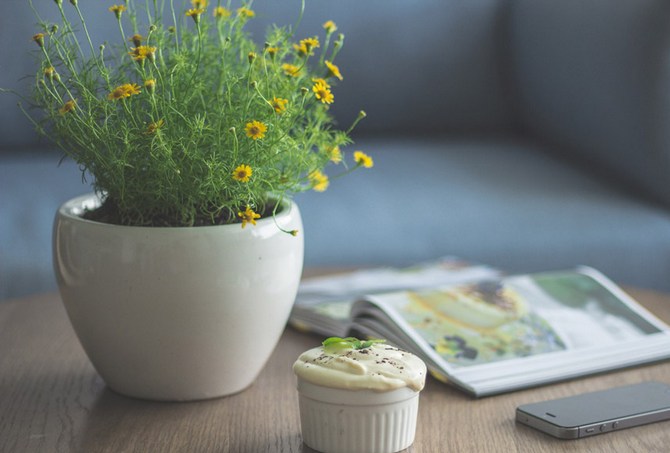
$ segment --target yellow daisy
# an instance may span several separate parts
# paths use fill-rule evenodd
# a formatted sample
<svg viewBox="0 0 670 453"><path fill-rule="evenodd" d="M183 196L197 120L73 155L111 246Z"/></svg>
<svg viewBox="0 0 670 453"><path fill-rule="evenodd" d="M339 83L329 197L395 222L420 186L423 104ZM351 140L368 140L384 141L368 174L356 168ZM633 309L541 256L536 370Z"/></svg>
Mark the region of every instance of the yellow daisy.
<svg viewBox="0 0 670 453"><path fill-rule="evenodd" d="M320 43L319 42L318 37L313 37L309 38L302 39L298 44L293 45L294 49L301 55L313 55L313 49L320 47Z"/></svg>
<svg viewBox="0 0 670 453"><path fill-rule="evenodd" d="M291 64L286 63L282 65L282 69L286 75L288 75L292 77L297 77L299 76L301 71L299 67L296 66Z"/></svg>
<svg viewBox="0 0 670 453"><path fill-rule="evenodd" d="M185 14L186 16L190 17L197 23L199 22L200 18L200 16L206 11L202 8L190 8L192 9L187 10Z"/></svg>
<svg viewBox="0 0 670 453"><path fill-rule="evenodd" d="M149 61L153 61L157 47L142 45L132 49L129 53L133 59L133 60L140 61L145 59L149 59Z"/></svg>
<svg viewBox="0 0 670 453"><path fill-rule="evenodd" d="M339 80L343 80L343 77L338 67L334 64L327 60L325 60L325 65L327 66L328 70L328 76L331 77L335 77L339 79Z"/></svg>
<svg viewBox="0 0 670 453"><path fill-rule="evenodd" d="M263 123L259 121L254 120L246 124L245 129L246 135L254 140L262 139L264 137L267 130L267 126Z"/></svg>
<svg viewBox="0 0 670 453"><path fill-rule="evenodd" d="M116 87L112 92L108 94L108 100L117 100L129 97L140 93L140 87L136 84L126 84Z"/></svg>
<svg viewBox="0 0 670 453"><path fill-rule="evenodd" d="M321 81L317 81L314 85L312 89L317 100L319 100L325 104L331 104L334 100L334 96L330 90L329 86Z"/></svg>
<svg viewBox="0 0 670 453"><path fill-rule="evenodd" d="M355 162L360 166L362 166L366 168L370 168L373 167L374 163L372 158L368 155L361 151L355 151L353 155L354 159Z"/></svg>
<svg viewBox="0 0 670 453"><path fill-rule="evenodd" d="M148 135L152 135L156 133L164 124L164 119L157 120L159 121L149 123L147 127L146 134Z"/></svg>
<svg viewBox="0 0 670 453"><path fill-rule="evenodd" d="M270 56L273 61L279 49L278 47L271 46L266 49L267 52Z"/></svg>
<svg viewBox="0 0 670 453"><path fill-rule="evenodd" d="M206 0L191 0L191 3L194 8L198 8L203 9L207 7L208 5L208 1Z"/></svg>
<svg viewBox="0 0 670 453"><path fill-rule="evenodd" d="M328 156L330 161L336 164L340 163L342 160L342 153L339 147L340 146L335 146L331 147L326 147L326 152Z"/></svg>
<svg viewBox="0 0 670 453"><path fill-rule="evenodd" d="M135 34L127 40L132 41L136 48L141 46L144 39L145 38L141 35L139 34Z"/></svg>
<svg viewBox="0 0 670 453"><path fill-rule="evenodd" d="M329 185L329 181L328 176L324 174L318 170L313 170L308 176L314 190L320 192L325 191Z"/></svg>
<svg viewBox="0 0 670 453"><path fill-rule="evenodd" d="M59 107L59 113L60 115L64 115L69 112L73 111L76 107L76 101L74 100L70 100L65 103L60 109Z"/></svg>
<svg viewBox="0 0 670 453"><path fill-rule="evenodd" d="M126 11L126 6L122 5L114 5L108 8L109 11L114 13L118 20L121 16L124 11Z"/></svg>
<svg viewBox="0 0 670 453"><path fill-rule="evenodd" d="M336 23L331 20L327 20L323 25L323 27L326 31L328 34L335 32L337 29Z"/></svg>
<svg viewBox="0 0 670 453"><path fill-rule="evenodd" d="M255 16L255 12L252 10L246 7L242 7L237 9L237 15L241 17L247 18L251 18Z"/></svg>
<svg viewBox="0 0 670 453"><path fill-rule="evenodd" d="M231 11L226 8L222 6L219 6L215 8L213 13L214 17L219 18L226 18L231 16Z"/></svg>
<svg viewBox="0 0 670 453"><path fill-rule="evenodd" d="M243 183L249 182L252 174L252 169L249 165L242 164L235 168L232 174L232 178L240 182L245 182Z"/></svg>
<svg viewBox="0 0 670 453"><path fill-rule="evenodd" d="M238 212L238 216L242 221L242 228L245 228L247 223L251 223L252 225L256 225L256 219L260 218L261 216L250 208L250 206L247 206L245 211Z"/></svg>
<svg viewBox="0 0 670 453"><path fill-rule="evenodd" d="M331 87L327 80L322 78L312 78L312 82L315 84L319 84L323 85L327 88L330 89Z"/></svg>
<svg viewBox="0 0 670 453"><path fill-rule="evenodd" d="M286 99L274 97L270 102L270 104L274 110L277 114L281 114L286 110L286 106L288 102L288 100Z"/></svg>

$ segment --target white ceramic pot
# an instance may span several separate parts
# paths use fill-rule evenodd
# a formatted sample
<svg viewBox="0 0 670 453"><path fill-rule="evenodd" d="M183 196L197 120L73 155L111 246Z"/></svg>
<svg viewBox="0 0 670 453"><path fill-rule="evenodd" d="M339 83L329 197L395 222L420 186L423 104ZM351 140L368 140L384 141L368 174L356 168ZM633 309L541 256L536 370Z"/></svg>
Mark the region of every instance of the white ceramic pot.
<svg viewBox="0 0 670 453"><path fill-rule="evenodd" d="M252 383L270 356L285 326L297 291L303 264L303 234L295 237L280 231L272 218L260 220L244 229L238 224L219 226L178 228L132 227L106 224L82 219L83 210L98 207L100 200L92 194L70 200L58 209L54 226L54 266L62 298L73 327L91 362L110 388L125 395L148 399L178 401L213 398L240 392ZM302 230L300 213L295 203L287 203L275 220L285 230Z"/></svg>

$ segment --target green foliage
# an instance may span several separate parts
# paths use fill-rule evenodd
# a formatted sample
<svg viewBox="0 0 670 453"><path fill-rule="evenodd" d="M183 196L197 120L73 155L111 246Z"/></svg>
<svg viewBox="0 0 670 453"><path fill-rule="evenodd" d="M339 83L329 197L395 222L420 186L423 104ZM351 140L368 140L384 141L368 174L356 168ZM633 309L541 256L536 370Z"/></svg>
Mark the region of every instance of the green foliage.
<svg viewBox="0 0 670 453"><path fill-rule="evenodd" d="M332 22L324 23L324 36L294 41L292 27L272 27L267 33L265 46L259 47L243 28L254 15L249 2L235 10L214 1L191 0L192 8L178 9L171 0L127 1L109 8L110 20L118 22L119 42L113 46L95 48L76 0L65 2L54 0L63 20L59 25L41 22L42 31L33 38L42 51L42 65L35 82L34 101L44 113L44 118L35 122L38 131L52 139L62 150L95 178L94 189L103 197L107 220L128 225L168 225L183 226L254 221L247 213L273 213L272 200L281 200L305 189L325 190L330 182L323 169L329 164L341 167L336 177L373 162L367 155L357 152L352 165L347 166L338 147L351 143L349 132L365 114L361 113L348 131L335 130L329 109L333 96L331 88L340 77L334 62L344 40Z"/></svg>
<svg viewBox="0 0 670 453"><path fill-rule="evenodd" d="M325 350L333 352L348 349L352 349L359 350L368 348L374 344L379 343L383 343L387 340L381 339L360 340L354 337L341 338L339 337L330 337L321 342Z"/></svg>

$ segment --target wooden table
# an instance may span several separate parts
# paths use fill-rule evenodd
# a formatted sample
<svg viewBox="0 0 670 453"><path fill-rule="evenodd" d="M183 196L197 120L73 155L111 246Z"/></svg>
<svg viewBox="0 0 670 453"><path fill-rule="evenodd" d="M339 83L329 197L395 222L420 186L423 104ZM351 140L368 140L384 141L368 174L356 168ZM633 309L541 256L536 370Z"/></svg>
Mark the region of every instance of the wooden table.
<svg viewBox="0 0 670 453"><path fill-rule="evenodd" d="M234 396L194 403L156 403L127 398L108 389L89 363L74 334L57 294L46 294L0 304L0 452L233 452L311 452L301 441L297 395L291 365L300 352L319 344L321 338L287 329L275 353L253 386ZM430 378L421 396L417 438L410 452L543 452L547 451L666 452L670 449L670 422L663 422L585 439L568 441L555 439L514 422L515 407L520 404L653 379L670 381L670 363L666 362L477 400ZM631 294L666 322L670 322L670 296L635 290Z"/></svg>

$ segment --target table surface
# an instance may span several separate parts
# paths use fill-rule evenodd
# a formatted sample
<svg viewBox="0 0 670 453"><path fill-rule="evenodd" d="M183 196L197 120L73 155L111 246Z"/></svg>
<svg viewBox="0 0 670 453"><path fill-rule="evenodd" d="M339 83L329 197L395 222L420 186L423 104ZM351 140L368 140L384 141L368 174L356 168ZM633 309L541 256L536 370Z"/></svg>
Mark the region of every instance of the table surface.
<svg viewBox="0 0 670 453"><path fill-rule="evenodd" d="M298 402L291 365L300 353L319 344L321 338L287 329L271 359L253 385L241 394L207 401L188 403L157 403L128 398L110 391L91 366L77 340L58 295L53 293L0 303L0 452L306 452L313 451L301 443ZM515 407L522 404L648 380L670 380L670 362L658 363L481 399L474 399L453 388L429 378L421 397L416 441L408 452L552 452L556 451L621 452L666 452L670 443L670 426L663 422L579 440L558 440L514 422ZM631 288L628 292L663 320L670 323L670 296Z"/></svg>

